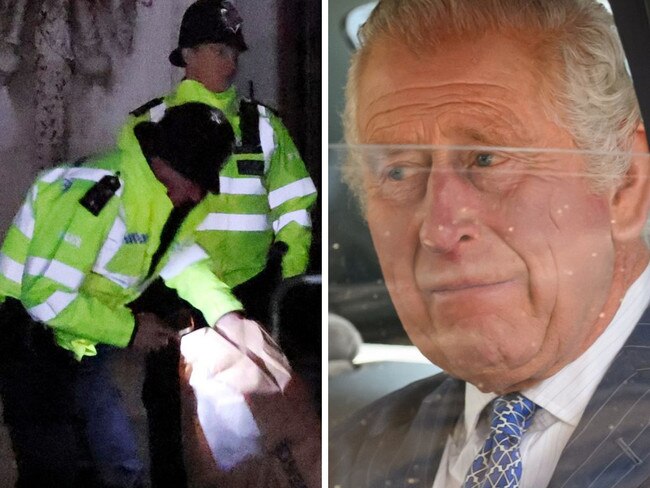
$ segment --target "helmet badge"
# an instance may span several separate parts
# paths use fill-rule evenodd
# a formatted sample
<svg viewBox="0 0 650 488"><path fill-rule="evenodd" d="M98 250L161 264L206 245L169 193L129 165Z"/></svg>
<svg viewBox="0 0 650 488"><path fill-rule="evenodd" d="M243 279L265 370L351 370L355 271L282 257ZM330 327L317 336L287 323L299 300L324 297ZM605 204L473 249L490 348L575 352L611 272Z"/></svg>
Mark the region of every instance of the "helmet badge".
<svg viewBox="0 0 650 488"><path fill-rule="evenodd" d="M222 6L220 10L221 19L225 27L232 32L235 33L239 30L241 26L242 20L232 3L226 0L222 2Z"/></svg>
<svg viewBox="0 0 650 488"><path fill-rule="evenodd" d="M215 110L211 110L210 113L210 119L214 122L218 124L223 124L225 121L222 112L220 111Z"/></svg>

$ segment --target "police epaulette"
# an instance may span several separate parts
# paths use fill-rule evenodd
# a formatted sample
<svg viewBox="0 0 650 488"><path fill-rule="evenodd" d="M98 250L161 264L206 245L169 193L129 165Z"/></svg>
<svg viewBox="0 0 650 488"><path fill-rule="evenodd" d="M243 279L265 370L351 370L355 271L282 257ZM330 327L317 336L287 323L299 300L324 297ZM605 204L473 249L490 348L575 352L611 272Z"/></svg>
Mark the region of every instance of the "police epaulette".
<svg viewBox="0 0 650 488"><path fill-rule="evenodd" d="M164 99L161 97L150 100L141 106L130 112L131 115L138 117L144 114L154 107L162 103Z"/></svg>
<svg viewBox="0 0 650 488"><path fill-rule="evenodd" d="M119 178L119 172L115 175L105 175L91 187L79 201L81 205L93 214L93 215L98 216L108 202L115 194L121 185Z"/></svg>

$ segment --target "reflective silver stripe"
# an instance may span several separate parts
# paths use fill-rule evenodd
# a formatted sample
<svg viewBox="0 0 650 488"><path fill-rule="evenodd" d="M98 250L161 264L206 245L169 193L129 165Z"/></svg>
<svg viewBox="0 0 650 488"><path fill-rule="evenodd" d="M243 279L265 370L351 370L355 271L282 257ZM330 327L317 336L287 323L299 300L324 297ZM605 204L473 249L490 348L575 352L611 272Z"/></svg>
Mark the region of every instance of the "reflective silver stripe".
<svg viewBox="0 0 650 488"><path fill-rule="evenodd" d="M268 197L270 209L275 208L289 200L295 198L309 195L316 192L316 189L314 184L310 177L306 177L284 186L270 192Z"/></svg>
<svg viewBox="0 0 650 488"><path fill-rule="evenodd" d="M106 271L105 273L100 273L101 275L125 289L127 289L135 287L141 278L117 273L114 273Z"/></svg>
<svg viewBox="0 0 650 488"><path fill-rule="evenodd" d="M215 213L210 213L198 227L197 230L202 231L218 230L221 231L265 231L271 229L267 215L261 214L237 214Z"/></svg>
<svg viewBox="0 0 650 488"><path fill-rule="evenodd" d="M41 176L40 181L48 183L52 183L58 179L62 176L66 169L66 168L62 167L58 167L46 172Z"/></svg>
<svg viewBox="0 0 650 488"><path fill-rule="evenodd" d="M115 255L124 242L124 237L126 233L126 226L121 216L117 215L112 226L100 251L93 270L99 270L104 269L107 264Z"/></svg>
<svg viewBox="0 0 650 488"><path fill-rule="evenodd" d="M78 297L78 293L70 293L59 291L52 294L45 302L38 305L27 310L31 317L38 321L47 322L59 315L72 301Z"/></svg>
<svg viewBox="0 0 650 488"><path fill-rule="evenodd" d="M47 183L52 183L62 178L81 179L95 181L99 181L103 176L113 174L110 172L105 170L90 168L78 167L65 168L58 168L45 174L40 180Z"/></svg>
<svg viewBox="0 0 650 488"><path fill-rule="evenodd" d="M25 202L21 207L15 218L13 223L19 231L29 239L33 237L35 222L32 206L30 201L29 196Z"/></svg>
<svg viewBox="0 0 650 488"><path fill-rule="evenodd" d="M131 276L109 271L106 267L124 243L124 237L126 233L126 226L121 216L119 214L115 220L101 249L94 266L93 271L103 276L123 288L127 289L133 287L141 279L137 276Z"/></svg>
<svg viewBox="0 0 650 488"><path fill-rule="evenodd" d="M56 260L51 260L35 257L29 257L26 262L25 268L26 274L33 276L43 276L67 287L74 290L78 289L85 277L84 273L73 267Z"/></svg>
<svg viewBox="0 0 650 488"><path fill-rule="evenodd" d="M150 117L150 121L158 123L163 117L167 108L166 104L163 102L159 103L161 104L155 106L150 109L149 113Z"/></svg>
<svg viewBox="0 0 650 488"><path fill-rule="evenodd" d="M266 194L266 190L264 187L260 178L235 178L220 176L220 194L227 194L250 195L262 195Z"/></svg>
<svg viewBox="0 0 650 488"><path fill-rule="evenodd" d="M311 218L306 210L298 210L284 214L278 219L273 222L273 229L276 234L285 226L292 222L296 222L300 225L306 227L311 227Z"/></svg>
<svg viewBox="0 0 650 488"><path fill-rule="evenodd" d="M264 173L267 173L270 165L271 156L275 150L275 145L273 129L268 118L265 107L258 105L258 110L260 114L259 121L260 144L261 144L265 162Z"/></svg>
<svg viewBox="0 0 650 488"><path fill-rule="evenodd" d="M57 168L45 174L40 180L46 183L53 183L60 179L79 179L93 181L99 181L102 177L116 174L113 172L101 169L80 167L65 167L63 168ZM115 193L115 194L121 196L123 189L123 183Z"/></svg>
<svg viewBox="0 0 650 488"><path fill-rule="evenodd" d="M20 285L22 282L22 278L24 267L22 264L14 260L5 254L0 252L0 273L7 279Z"/></svg>
<svg viewBox="0 0 650 488"><path fill-rule="evenodd" d="M197 262L208 258L208 254L198 245L196 244L173 251L168 261L160 272L161 277L166 280L172 279L189 266Z"/></svg>

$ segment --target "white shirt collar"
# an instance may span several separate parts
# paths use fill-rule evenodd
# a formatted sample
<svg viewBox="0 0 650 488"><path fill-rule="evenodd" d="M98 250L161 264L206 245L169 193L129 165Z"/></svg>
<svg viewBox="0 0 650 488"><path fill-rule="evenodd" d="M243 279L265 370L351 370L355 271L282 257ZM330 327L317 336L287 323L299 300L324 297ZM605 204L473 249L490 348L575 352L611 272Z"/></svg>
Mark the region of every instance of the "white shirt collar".
<svg viewBox="0 0 650 488"><path fill-rule="evenodd" d="M610 323L603 332L583 354L554 375L520 392L552 415L574 427L577 425L591 397L616 355L632 332L650 302L650 264L627 291L618 310ZM467 382L465 394L464 425L466 439L476 427L481 413L484 409L497 395L493 393L484 393L471 384Z"/></svg>

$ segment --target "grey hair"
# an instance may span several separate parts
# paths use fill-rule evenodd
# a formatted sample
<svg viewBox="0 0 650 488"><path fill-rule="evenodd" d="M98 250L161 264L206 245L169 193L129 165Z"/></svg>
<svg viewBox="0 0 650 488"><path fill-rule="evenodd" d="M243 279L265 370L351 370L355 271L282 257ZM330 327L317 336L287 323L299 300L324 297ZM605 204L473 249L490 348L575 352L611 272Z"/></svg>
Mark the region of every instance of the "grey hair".
<svg viewBox="0 0 650 488"><path fill-rule="evenodd" d="M381 0L360 32L361 48L352 57L346 90L346 104L344 116L345 135L347 144L362 143L357 126L357 94L363 69L377 40L400 42L415 52L434 48L449 39L472 36L478 38L487 32L514 32L537 43L535 53L540 62L540 77L549 106L543 108L553 121L567 129L580 149L620 154L591 157L589 171L594 181L595 190L602 191L619 181L628 169L630 158L619 153L630 150L634 133L641 121L638 104L630 77L626 70L624 53L611 16L604 7L594 0ZM344 179L363 203L362 172L358 159L350 157L343 168Z"/></svg>

